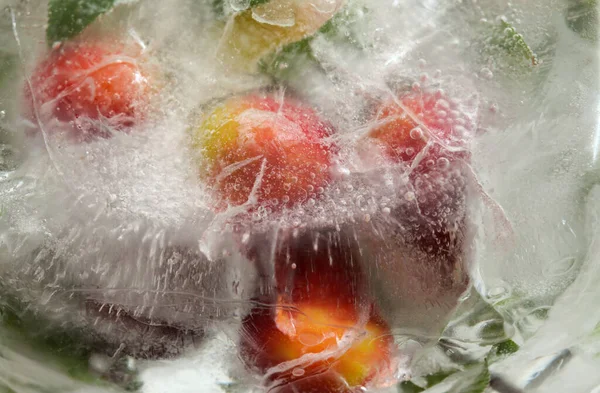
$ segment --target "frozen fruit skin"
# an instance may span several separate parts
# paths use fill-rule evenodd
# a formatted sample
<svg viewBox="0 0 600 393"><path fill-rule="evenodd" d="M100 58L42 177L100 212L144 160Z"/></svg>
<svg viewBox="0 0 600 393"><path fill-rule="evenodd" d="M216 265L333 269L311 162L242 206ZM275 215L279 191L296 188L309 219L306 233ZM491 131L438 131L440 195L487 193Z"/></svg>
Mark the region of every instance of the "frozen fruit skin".
<svg viewBox="0 0 600 393"><path fill-rule="evenodd" d="M314 189L326 186L329 180L329 168L331 164L331 147L324 139L333 132L331 126L320 119L314 110L290 98L276 100L273 96L257 94L232 98L220 104L205 114L199 127L191 130L191 144L199 166L200 177L215 191L219 201L234 205L241 205L247 202L260 204L274 210L297 203L302 203Z"/></svg>
<svg viewBox="0 0 600 393"><path fill-rule="evenodd" d="M52 50L35 68L30 78L30 84L25 85L26 109L26 116L37 124L35 106L41 122L47 125L52 119L72 123L79 122L79 127L73 127L79 137L109 136L110 132L103 127L85 121L104 119L114 128L131 127L141 115L141 109L147 102L150 91L148 79L139 62L137 49L103 42L79 42L75 41L64 44Z"/></svg>
<svg viewBox="0 0 600 393"><path fill-rule="evenodd" d="M383 105L378 112L375 120L376 124L369 133L369 137L375 140L381 147L385 155L392 160L405 161L411 160L426 146L429 136L420 129L417 124L406 111L403 110L397 103L392 101ZM411 107L412 100L405 103L407 107Z"/></svg>
<svg viewBox="0 0 600 393"><path fill-rule="evenodd" d="M380 307L394 331L410 331L427 339L439 337L463 294L469 287L469 266L473 245L473 225L469 219L468 212L469 191L468 180L464 173L463 161L455 161L442 169L430 168L414 171L407 186L397 188L397 199L389 206L387 211L373 217L368 224L362 224L353 227L362 246L364 268Z"/></svg>
<svg viewBox="0 0 600 393"><path fill-rule="evenodd" d="M469 120L450 100L432 93L419 91L407 93L381 103L374 113L374 120L365 140L368 151L384 157L384 162L395 164L407 175L407 182L399 182L395 189L396 196L381 214L374 217L369 224L354 228L365 252L367 275L373 282L372 288L377 288L379 303L393 327L418 331L429 337L438 335L468 284L467 266L472 241L471 226L467 215L469 192L469 167L468 136Z"/></svg>
<svg viewBox="0 0 600 393"><path fill-rule="evenodd" d="M338 12L344 4L344 0L270 0L270 1L242 12L233 16L224 33L222 49L220 56L226 63L237 69L252 72L256 71L259 60L264 56L286 45L303 39L313 34Z"/></svg>
<svg viewBox="0 0 600 393"><path fill-rule="evenodd" d="M423 251L428 253L452 255L460 251L459 241L466 211L467 171L466 166L470 158L467 148L468 135L465 135L467 118L451 106L450 102L440 95L426 92L412 92L386 101L379 106L367 139L377 145L381 153L391 161L411 165L408 185L398 190L398 199L393 216L398 219L407 237L419 244Z"/></svg>
<svg viewBox="0 0 600 393"><path fill-rule="evenodd" d="M407 241L398 226L388 222L378 224L378 230L389 234L385 240L365 230L359 237L368 251L364 254L368 259L365 265L365 270L373 283L372 287L378 299L377 305L385 316L393 332L409 332L425 340L437 340L447 324L463 293L469 288L469 278L466 263L469 253L464 249L470 245L463 239L456 241L453 246L453 253L447 252L437 254L424 252L421 246L412 241Z"/></svg>
<svg viewBox="0 0 600 393"><path fill-rule="evenodd" d="M275 274L277 291L288 303L301 303L308 302L314 305L320 302L328 306L334 300L337 308L344 309L343 313L354 312L360 307L362 301L367 301L365 294L365 287L366 283L357 260L361 259L359 247L355 240L342 233L332 230L321 229L299 234L283 241L278 247L275 259Z"/></svg>
<svg viewBox="0 0 600 393"><path fill-rule="evenodd" d="M294 367L269 374L269 381L275 392L303 391L340 392L354 392L373 381L390 373L393 355L393 341L386 323L379 315L371 299L367 296L364 277L357 259L360 253L354 240L336 231L307 232L284 240L275 253L275 290L271 300L277 304L275 308L256 307L243 322L241 354L248 366L262 373L273 372L272 368L286 362L299 361ZM343 338L346 334L354 339L346 349Z"/></svg>
<svg viewBox="0 0 600 393"><path fill-rule="evenodd" d="M433 93L419 92L413 92L386 100L378 107L367 136L367 141L380 147L383 154L390 160L394 162L412 162L425 148L429 143L430 149L429 154L423 158L424 164L427 159L437 159L450 155L451 158L464 158L469 155L463 151L457 150L449 154L447 147L459 148L464 146L464 136L459 131L465 128L460 124L467 124L467 119L461 114L451 108L447 100Z"/></svg>
<svg viewBox="0 0 600 393"><path fill-rule="evenodd" d="M378 377L378 373L389 373L392 354L392 339L386 324L374 314L369 318L369 322L363 327L356 326L356 322L347 319L339 320L331 317L321 320L312 318L319 314L326 315L332 309L312 309L296 305L299 313L289 319L296 325L296 333L291 335L281 331L279 327L281 320L270 310L257 308L243 321L242 341L241 345L242 357L250 367L264 374L271 368L288 361L293 361L310 354L320 355L317 359L300 364L297 368L303 370L303 375L296 374L293 369L280 372L272 376L274 383L281 386L303 384L305 388L327 384L336 386L335 390L322 390L323 393L338 392L354 392ZM344 352L334 352L342 335L350 329L355 329L357 333L351 347ZM320 353L328 350L333 350L330 356Z"/></svg>

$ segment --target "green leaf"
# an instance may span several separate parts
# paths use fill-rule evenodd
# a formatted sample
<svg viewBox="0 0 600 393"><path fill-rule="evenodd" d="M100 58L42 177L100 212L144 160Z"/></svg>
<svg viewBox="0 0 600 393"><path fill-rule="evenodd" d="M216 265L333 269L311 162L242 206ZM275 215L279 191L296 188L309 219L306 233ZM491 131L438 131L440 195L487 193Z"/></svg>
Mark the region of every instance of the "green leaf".
<svg viewBox="0 0 600 393"><path fill-rule="evenodd" d="M515 59L520 59L529 62L534 66L538 64L538 60L537 57L529 46L525 41L522 35L516 31L516 30L511 24L504 20L501 20L490 40L490 44L504 50L507 54Z"/></svg>
<svg viewBox="0 0 600 393"><path fill-rule="evenodd" d="M251 0L250 2L250 6L251 8L257 6L261 4L267 3L270 0Z"/></svg>
<svg viewBox="0 0 600 393"><path fill-rule="evenodd" d="M137 369L131 369L128 364L128 358L124 356L117 358L106 373L99 375L91 371L88 364L91 355L107 344L102 341L90 337L89 331L67 326L61 327L51 324L40 315L30 310L16 298L4 294L0 282L0 344L5 345L5 350L23 354L31 353L35 354L30 360L42 364L52 364L54 369L76 381L98 386L114 387L115 384L122 387L127 391L138 391L141 386ZM36 386L36 391L43 392Z"/></svg>
<svg viewBox="0 0 600 393"><path fill-rule="evenodd" d="M503 356L509 355L514 353L518 351L520 347L515 342L511 340L508 340L501 343L497 344L493 347L498 355Z"/></svg>
<svg viewBox="0 0 600 393"><path fill-rule="evenodd" d="M226 12L227 8L225 4L226 0L211 0L211 4L213 11L218 18L220 19L226 16ZM265 3L269 2L271 0L250 0L249 4L249 8L252 8Z"/></svg>
<svg viewBox="0 0 600 393"><path fill-rule="evenodd" d="M351 4L345 7L335 15L319 29L318 33L327 39L335 42L338 44L349 44L358 49L364 49L365 45L361 41L355 30L357 24L364 20L369 14L369 9L358 2L355 2L355 4Z"/></svg>
<svg viewBox="0 0 600 393"><path fill-rule="evenodd" d="M436 385L440 383L446 379L446 378L455 373L456 373L455 369L450 371L442 371L438 372L425 376L428 388Z"/></svg>
<svg viewBox="0 0 600 393"><path fill-rule="evenodd" d="M439 383L425 390L426 393L482 393L488 386L491 378L486 361L482 363L470 366L463 371L452 374Z"/></svg>
<svg viewBox="0 0 600 393"><path fill-rule="evenodd" d="M425 384L424 382L423 386L418 385L411 381L405 381L399 384L398 387L399 393L418 393L429 389L445 381L449 377L461 371L458 369L451 369L449 370L443 370L433 373L424 376Z"/></svg>
<svg viewBox="0 0 600 393"><path fill-rule="evenodd" d="M137 380L134 380L125 385L124 389L129 392L133 392L138 391L142 388L143 384L141 381Z"/></svg>
<svg viewBox="0 0 600 393"><path fill-rule="evenodd" d="M493 346L489 353L487 357L488 364L492 364L518 351L520 347L514 341L510 340L506 340Z"/></svg>
<svg viewBox="0 0 600 393"><path fill-rule="evenodd" d="M17 392L16 392L11 388L0 383L0 393L19 393Z"/></svg>
<svg viewBox="0 0 600 393"><path fill-rule="evenodd" d="M115 0L50 0L49 4L48 19L48 25L46 33L47 42L51 45L55 42L72 38L82 31L100 15L110 10L115 5Z"/></svg>
<svg viewBox="0 0 600 393"><path fill-rule="evenodd" d="M225 13L224 1L222 0L212 0L210 3L212 7L214 13L219 19L223 17L224 17Z"/></svg>
<svg viewBox="0 0 600 393"><path fill-rule="evenodd" d="M419 393L425 390L425 389L417 385L410 381L404 381L398 385L398 392L401 393Z"/></svg>
<svg viewBox="0 0 600 393"><path fill-rule="evenodd" d="M59 357L61 365L66 371L79 379L88 380L89 376L87 361L92 350L85 340L85 332L76 329L62 330L56 330L51 333L46 329L47 324L42 321L32 312L24 311L24 307L16 300L9 299L6 295L0 304L0 324L12 334L33 345L41 353L49 354L55 357Z"/></svg>
<svg viewBox="0 0 600 393"><path fill-rule="evenodd" d="M0 88L2 88L5 82L9 82L13 80L13 75L15 70L18 63L16 56L4 52L0 52Z"/></svg>
<svg viewBox="0 0 600 393"><path fill-rule="evenodd" d="M276 80L287 80L296 75L303 69L306 69L308 64L317 62L314 56L310 45L313 38L310 37L287 45L278 51L262 59L259 63L259 70L263 73L271 77Z"/></svg>
<svg viewBox="0 0 600 393"><path fill-rule="evenodd" d="M314 55L311 45L312 41L318 36L321 36L328 40L333 41L341 45L348 44L353 45L355 48L362 49L358 39L353 35L352 26L360 20L365 12L365 8L359 8L347 6L335 15L318 30L314 35L299 41L291 43L263 58L259 63L259 70L277 81L289 80L300 75L312 66L320 67L319 61Z"/></svg>
<svg viewBox="0 0 600 393"><path fill-rule="evenodd" d="M570 0L565 17L567 25L570 29L578 34L583 38L592 42L596 42L598 39L598 25L599 21L598 12L598 0Z"/></svg>
<svg viewBox="0 0 600 393"><path fill-rule="evenodd" d="M224 393L234 393L239 392L244 390L240 383L238 382L226 382L222 383L219 383L219 386L223 392Z"/></svg>
<svg viewBox="0 0 600 393"><path fill-rule="evenodd" d="M520 83L535 76L543 78L550 67L539 65L538 55L527 42L527 37L512 24L503 18L493 18L493 21L475 21L469 20L464 23L473 23L472 32L474 39L469 51L483 71L483 66L501 78L494 78L497 82L506 83ZM546 46L543 41L538 40L535 48L542 58L552 58L548 52L554 46Z"/></svg>

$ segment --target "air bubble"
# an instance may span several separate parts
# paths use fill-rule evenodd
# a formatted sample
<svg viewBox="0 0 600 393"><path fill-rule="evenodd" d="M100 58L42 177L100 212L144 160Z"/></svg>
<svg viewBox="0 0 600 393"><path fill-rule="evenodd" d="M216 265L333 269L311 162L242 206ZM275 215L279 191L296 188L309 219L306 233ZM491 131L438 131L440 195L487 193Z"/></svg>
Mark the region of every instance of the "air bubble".
<svg viewBox="0 0 600 393"><path fill-rule="evenodd" d="M421 129L417 127L415 128L413 128L410 132L410 136L411 138L416 140L421 139L423 139L423 134Z"/></svg>
<svg viewBox="0 0 600 393"><path fill-rule="evenodd" d="M247 244L250 238L250 233L247 232L242 235L242 244Z"/></svg>
<svg viewBox="0 0 600 393"><path fill-rule="evenodd" d="M493 74L491 70L489 68L485 67L480 70L480 75L485 79L491 80L493 78Z"/></svg>
<svg viewBox="0 0 600 393"><path fill-rule="evenodd" d="M468 133L467 129L465 127L461 126L456 126L454 129L456 136L461 137L466 136Z"/></svg>
<svg viewBox="0 0 600 393"><path fill-rule="evenodd" d="M458 302L463 302L467 300L471 297L471 292L469 291L467 291L461 295L458 300L460 301Z"/></svg>
<svg viewBox="0 0 600 393"><path fill-rule="evenodd" d="M364 203L364 197L362 195L358 195L356 198L355 205L359 207L363 205Z"/></svg>
<svg viewBox="0 0 600 393"><path fill-rule="evenodd" d="M449 167L450 163L448 159L444 157L442 157L438 159L437 162L438 167L445 169Z"/></svg>
<svg viewBox="0 0 600 393"><path fill-rule="evenodd" d="M440 99L437 100L435 106L437 107L435 108L440 108L444 110L449 110L451 105L450 104L447 100L443 99L440 98ZM442 91L439 94L441 98L443 96L443 91Z"/></svg>
<svg viewBox="0 0 600 393"><path fill-rule="evenodd" d="M576 263L576 257L568 257L552 262L544 268L543 272L542 272L544 276L549 278L554 277L558 277L567 274L572 270Z"/></svg>
<svg viewBox="0 0 600 393"><path fill-rule="evenodd" d="M339 167L338 170L339 174L343 176L348 176L352 173L351 172L348 168L344 167Z"/></svg>
<svg viewBox="0 0 600 393"><path fill-rule="evenodd" d="M114 360L108 356L100 354L92 354L89 359L88 362L90 369L97 373L106 373L114 363Z"/></svg>
<svg viewBox="0 0 600 393"><path fill-rule="evenodd" d="M490 288L487 292L486 297L487 295L487 299L493 303L497 302L506 298L509 297L511 292L509 287L505 285L498 285L498 286Z"/></svg>

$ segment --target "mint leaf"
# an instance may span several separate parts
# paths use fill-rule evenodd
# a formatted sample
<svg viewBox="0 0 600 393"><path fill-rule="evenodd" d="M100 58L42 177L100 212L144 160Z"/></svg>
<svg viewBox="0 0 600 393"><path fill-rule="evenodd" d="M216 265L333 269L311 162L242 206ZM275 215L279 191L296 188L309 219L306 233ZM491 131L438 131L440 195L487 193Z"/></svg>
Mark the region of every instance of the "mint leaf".
<svg viewBox="0 0 600 393"><path fill-rule="evenodd" d="M567 25L570 29L578 34L583 38L592 42L596 42L598 39L598 25L599 21L598 14L598 0L570 0L565 17Z"/></svg>
<svg viewBox="0 0 600 393"><path fill-rule="evenodd" d="M520 347L514 341L510 340L506 340L493 346L488 354L487 359L488 363L491 364L496 362L518 351Z"/></svg>
<svg viewBox="0 0 600 393"><path fill-rule="evenodd" d="M287 45L278 51L262 59L259 63L259 70L263 73L271 77L276 80L287 80L296 75L310 63L317 63L310 45L313 37L310 37Z"/></svg>
<svg viewBox="0 0 600 393"><path fill-rule="evenodd" d="M514 353L518 351L520 347L515 342L511 340L508 340L501 343L495 345L493 348L498 355L503 356L509 355Z"/></svg>
<svg viewBox="0 0 600 393"><path fill-rule="evenodd" d="M482 393L489 385L491 377L488 369L487 362L483 362L483 363L470 366L463 371L452 374L439 383L425 390L424 393Z"/></svg>
<svg viewBox="0 0 600 393"><path fill-rule="evenodd" d="M219 19L223 17L225 14L225 10L224 1L222 0L212 0L210 3L212 7L214 13Z"/></svg>
<svg viewBox="0 0 600 393"><path fill-rule="evenodd" d="M2 88L5 81L11 81L18 62L16 56L4 52L0 52L0 88Z"/></svg>
<svg viewBox="0 0 600 393"><path fill-rule="evenodd" d="M226 16L226 12L228 9L225 4L227 0L211 0L211 4L214 14L220 19ZM271 0L250 0L249 5L249 9L265 3L269 2ZM229 8L230 12L232 10Z"/></svg>
<svg viewBox="0 0 600 393"><path fill-rule="evenodd" d="M417 385L410 381L404 381L398 385L398 393L419 393L424 391L425 389Z"/></svg>
<svg viewBox="0 0 600 393"><path fill-rule="evenodd" d="M349 44L358 49L363 49L358 38L355 35L352 29L353 25L359 21L367 11L363 7L357 7L347 6L335 15L328 21L313 35L304 39L289 44L260 60L259 65L259 70L277 81L288 80L299 75L307 70L309 65L320 67L319 61L314 55L311 45L312 41L319 35L330 41L335 42L341 45ZM253 0L256 1L266 1L264 0Z"/></svg>
<svg viewBox="0 0 600 393"><path fill-rule="evenodd" d="M522 35L516 31L516 30L511 24L504 20L500 20L500 23L490 41L492 45L502 49L509 55L516 59L520 59L528 61L534 66L538 64L538 60L537 57L525 41Z"/></svg>
<svg viewBox="0 0 600 393"><path fill-rule="evenodd" d="M114 6L115 0L50 0L49 4L48 19L48 26L46 32L47 43L51 45L55 42L69 39L77 35L82 31L100 15L108 11Z"/></svg>
<svg viewBox="0 0 600 393"><path fill-rule="evenodd" d="M538 67L539 62L538 56L526 41L526 37L511 23L502 17L491 21L484 20L473 27L474 43L469 50L482 68L480 72L484 72L483 67L493 72L493 75L499 75L507 82L521 81L534 75L543 76L548 67ZM541 56L548 56L547 49L538 42L536 49L541 51ZM483 77L487 78L484 73Z"/></svg>
<svg viewBox="0 0 600 393"><path fill-rule="evenodd" d="M266 3L270 0L251 0L250 3L250 7L254 7L259 5L262 4Z"/></svg>
<svg viewBox="0 0 600 393"><path fill-rule="evenodd" d="M452 371L442 371L438 372L425 376L425 379L427 383L428 388L436 385L440 383L446 379L448 377L456 372L455 370L450 370Z"/></svg>
<svg viewBox="0 0 600 393"><path fill-rule="evenodd" d="M5 334L13 334L29 344L33 345L40 353L50 354L60 358L60 362L67 372L74 374L88 376L87 361L92 350L86 342L84 332L77 329L69 329L52 331L51 333L46 329L47 323L39 318L35 313L25 310L25 306L15 299L4 295L0 302L0 324Z"/></svg>

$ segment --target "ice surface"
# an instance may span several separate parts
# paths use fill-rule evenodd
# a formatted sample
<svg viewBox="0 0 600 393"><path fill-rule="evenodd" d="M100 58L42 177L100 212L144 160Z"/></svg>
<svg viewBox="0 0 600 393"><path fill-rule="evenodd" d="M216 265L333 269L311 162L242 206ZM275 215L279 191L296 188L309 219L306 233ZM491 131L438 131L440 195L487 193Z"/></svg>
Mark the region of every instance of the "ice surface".
<svg viewBox="0 0 600 393"><path fill-rule="evenodd" d="M319 362L311 355L269 369L263 377L247 371L237 355L242 340L261 346L242 324L267 309L300 302L297 288L304 286L337 304L347 304L358 319L343 338L366 333L371 312L383 315L398 348L391 380L411 377L422 385L424 374L455 368L486 356L490 346L511 336L523 348L516 356L492 365L492 370L523 389L545 371L548 379L528 386L536 391L556 391L551 385L569 384L580 369L594 370L593 333L599 318L592 312L583 319L578 307L594 308L595 227L585 221L595 215L597 156L597 57L594 46L568 28L558 2L446 1L273 1L250 8L250 1L226 1L221 16L212 3L187 0L125 2L93 24L86 35L118 34L142 52L157 84L147 117L127 132L115 131L112 137L75 143L61 133L65 123L39 124L24 117L24 83L45 51L44 32L47 3L42 0L9 4L0 21L0 287L11 307L22 307L53 328L82 330L103 356L125 353L142 358L182 356L175 360L142 363L143 391L260 391L271 375L288 372L294 379ZM199 177L188 133L213 106L228 97L260 91L283 101L304 100L337 131L325 141L335 153L328 185L307 192L305 202L282 210L257 208L255 198L240 206L215 208L215 195ZM410 134L411 140L427 139L427 150L409 163L393 161L366 135L387 122L380 105L391 102L418 125ZM276 71L269 74L268 54L281 47L309 52L275 63ZM425 117L398 97L432 97ZM348 22L294 45L318 31L339 9ZM249 123L266 116L251 108L238 116ZM76 392L80 385L57 377L57 388ZM34 367L19 354L9 353L15 367ZM508 24L525 39L528 49L517 45ZM547 371L557 360L567 364L562 374ZM312 280L300 264L307 261L320 278ZM578 385L582 392L598 383L590 378ZM558 326L558 321L571 321L568 328ZM255 191L260 189L262 177L257 176ZM434 130L449 129L441 138Z"/></svg>

